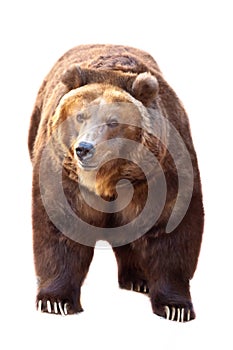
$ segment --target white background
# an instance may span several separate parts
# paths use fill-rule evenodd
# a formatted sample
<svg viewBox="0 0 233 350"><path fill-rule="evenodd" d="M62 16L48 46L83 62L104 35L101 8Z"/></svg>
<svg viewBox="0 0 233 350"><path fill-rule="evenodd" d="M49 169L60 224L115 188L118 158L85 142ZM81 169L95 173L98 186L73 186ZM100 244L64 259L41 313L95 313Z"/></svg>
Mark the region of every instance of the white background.
<svg viewBox="0 0 233 350"><path fill-rule="evenodd" d="M73 0L59 1L13 1L1 2L0 15L1 57L0 72L1 106L1 207L1 305L0 309L1 325L0 346L5 349L25 348L42 349L100 349L209 349L214 346L225 350L232 349L232 233L232 113L233 17L232 2L224 0L180 1L147 1L103 1ZM154 315L147 297L136 293L119 290L117 284L117 266L111 250L97 250L82 292L82 302L85 312L79 315L65 318L36 313L34 303L36 290L32 252L30 211L31 191L31 166L27 151L27 132L31 113L38 89L44 77L58 58L70 48L81 43L113 43L134 46L150 52L158 62L167 80L182 100L189 115L194 143L197 151L202 178L206 217L205 233L197 271L192 282L192 295L197 317L195 321L185 324L167 322Z"/></svg>

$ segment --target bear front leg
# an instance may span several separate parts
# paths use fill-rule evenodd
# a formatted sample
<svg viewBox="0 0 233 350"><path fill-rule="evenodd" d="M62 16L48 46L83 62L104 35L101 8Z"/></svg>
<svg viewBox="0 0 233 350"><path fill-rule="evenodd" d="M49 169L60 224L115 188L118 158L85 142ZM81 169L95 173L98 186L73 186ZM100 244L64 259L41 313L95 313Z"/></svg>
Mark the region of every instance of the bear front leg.
<svg viewBox="0 0 233 350"><path fill-rule="evenodd" d="M38 280L38 292L36 300L38 310L45 312L64 315L77 313L83 311L80 301L80 294L81 286L87 274L94 252L94 248L90 247L84 246L71 240L59 232L53 224L49 220L40 200L34 201L33 210L33 243L35 268Z"/></svg>
<svg viewBox="0 0 233 350"><path fill-rule="evenodd" d="M116 258L118 266L118 279L120 288L134 291L147 294L149 293L148 283L145 275L140 265L140 262L138 258L135 254L130 244L124 246L113 248Z"/></svg>
<svg viewBox="0 0 233 350"><path fill-rule="evenodd" d="M81 287L86 275L93 256L94 248L83 246L70 240L58 233L52 234L47 232L45 237L39 233L34 233L34 247L35 267L38 279L37 307L39 311L64 315L76 313L83 311L80 301L80 295Z"/></svg>
<svg viewBox="0 0 233 350"><path fill-rule="evenodd" d="M189 321L195 318L195 314L190 293L190 281L196 269L201 244L203 228L203 208L200 197L193 197L188 210L180 225L172 233L159 232L159 234L151 232L148 236L145 236L146 241L145 250L143 253L144 265L147 271L151 302L153 311L156 314L172 321L185 322Z"/></svg>
<svg viewBox="0 0 233 350"><path fill-rule="evenodd" d="M34 168L33 178L32 207L33 237L34 260L36 273L38 280L38 291L36 299L36 304L39 311L64 315L77 313L83 311L80 301L80 295L81 287L89 268L94 252L94 247L84 246L69 238L55 227L45 209L42 199L46 194L50 201L50 207L54 209L55 214L58 218L63 212L63 205L60 199L57 187L57 183L53 181L53 172L48 162L44 167L45 174L41 173L46 180L45 184L39 181L40 167L40 162L36 161ZM48 175L46 179L46 171L48 168Z"/></svg>
<svg viewBox="0 0 233 350"><path fill-rule="evenodd" d="M180 231L168 234L164 234L157 238L148 237L146 251L143 252L145 267L146 265L150 295L153 312L158 315L173 321L184 322L189 321L195 318L190 292L189 282L193 275L196 266L199 250L188 233L183 233Z"/></svg>
<svg viewBox="0 0 233 350"><path fill-rule="evenodd" d="M189 280L184 280L182 275L177 275L176 277L172 276L164 276L157 280L150 280L150 296L152 307L154 313L167 319L168 320L180 322L186 322L191 320L195 318L195 314L192 303L189 288Z"/></svg>

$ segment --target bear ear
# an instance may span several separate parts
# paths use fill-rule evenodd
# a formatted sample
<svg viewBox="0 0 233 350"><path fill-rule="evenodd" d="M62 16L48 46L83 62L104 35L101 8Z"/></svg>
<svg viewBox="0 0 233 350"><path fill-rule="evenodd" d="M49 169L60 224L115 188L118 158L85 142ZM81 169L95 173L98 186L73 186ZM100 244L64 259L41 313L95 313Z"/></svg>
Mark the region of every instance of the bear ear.
<svg viewBox="0 0 233 350"><path fill-rule="evenodd" d="M158 93L159 89L159 85L157 80L156 77L147 72L146 72L139 74L134 81L132 85L132 95L137 99L143 103L144 105L148 105L154 100Z"/></svg>
<svg viewBox="0 0 233 350"><path fill-rule="evenodd" d="M77 65L73 65L63 74L61 80L64 85L66 85L69 90L71 90L79 87L83 85L84 85L84 77L82 76L82 72L81 68Z"/></svg>

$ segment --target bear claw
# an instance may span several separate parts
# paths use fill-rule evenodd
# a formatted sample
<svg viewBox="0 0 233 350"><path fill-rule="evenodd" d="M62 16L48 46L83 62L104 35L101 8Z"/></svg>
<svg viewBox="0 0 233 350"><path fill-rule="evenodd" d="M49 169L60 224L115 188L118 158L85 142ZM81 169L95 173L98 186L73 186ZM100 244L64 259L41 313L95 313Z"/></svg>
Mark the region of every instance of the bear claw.
<svg viewBox="0 0 233 350"><path fill-rule="evenodd" d="M47 300L47 309L48 313L51 313L52 311L51 304L49 300Z"/></svg>
<svg viewBox="0 0 233 350"><path fill-rule="evenodd" d="M69 315L68 314L68 303L65 303L63 307L62 302L55 302L53 303L49 300L43 303L42 300L40 300L38 301L37 310L40 312L46 312L55 314L59 314L63 316Z"/></svg>
<svg viewBox="0 0 233 350"><path fill-rule="evenodd" d="M40 300L39 299L38 304L37 310L40 312L42 312L42 300Z"/></svg>
<svg viewBox="0 0 233 350"><path fill-rule="evenodd" d="M58 309L57 302L54 302L54 310L55 314L58 314Z"/></svg>
<svg viewBox="0 0 233 350"><path fill-rule="evenodd" d="M179 308L171 307L171 311L169 306L166 306L164 307L166 319L168 320L180 322L186 322L190 321L191 312L188 308L187 312L187 316L185 320L185 309L183 308ZM171 318L170 316L171 314Z"/></svg>

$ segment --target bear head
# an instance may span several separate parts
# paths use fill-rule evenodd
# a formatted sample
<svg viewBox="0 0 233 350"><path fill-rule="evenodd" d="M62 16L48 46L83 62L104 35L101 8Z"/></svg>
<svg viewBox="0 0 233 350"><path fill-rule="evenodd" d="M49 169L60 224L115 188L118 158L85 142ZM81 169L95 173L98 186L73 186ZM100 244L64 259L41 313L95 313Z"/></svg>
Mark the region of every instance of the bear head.
<svg viewBox="0 0 233 350"><path fill-rule="evenodd" d="M68 91L61 99L51 120L49 132L53 139L53 155L63 166L69 177L96 194L110 201L116 194L116 186L119 181L126 179L134 183L145 180L155 169L158 162L162 162L166 152L167 130L164 113L160 105L159 93L159 85L156 77L147 72L138 74L103 71L84 69L74 66L63 75L62 82L66 87Z"/></svg>

